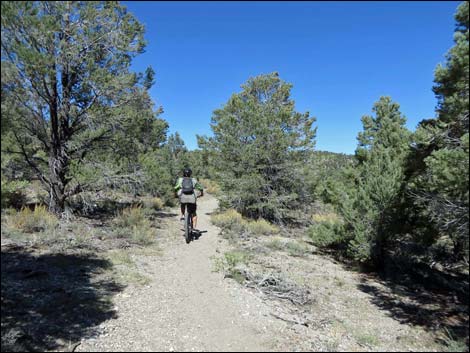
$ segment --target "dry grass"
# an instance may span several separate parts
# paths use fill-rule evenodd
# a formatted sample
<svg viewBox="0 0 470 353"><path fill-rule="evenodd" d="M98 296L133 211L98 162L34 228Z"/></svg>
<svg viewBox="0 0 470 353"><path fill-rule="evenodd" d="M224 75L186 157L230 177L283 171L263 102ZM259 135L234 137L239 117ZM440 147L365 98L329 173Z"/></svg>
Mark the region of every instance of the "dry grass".
<svg viewBox="0 0 470 353"><path fill-rule="evenodd" d="M285 248L285 242L282 241L282 238L281 238L277 236L272 239L271 239L267 242L266 243L266 247L267 247L272 250L277 250L277 251L286 249Z"/></svg>
<svg viewBox="0 0 470 353"><path fill-rule="evenodd" d="M8 215L7 222L7 227L14 229L19 230L26 233L31 233L43 231L51 231L57 226L59 222L57 217L53 214L49 212L45 206L36 206L33 210L23 207L20 211L12 213Z"/></svg>
<svg viewBox="0 0 470 353"><path fill-rule="evenodd" d="M286 243L286 248L290 256L299 257L305 256L305 255L309 253L309 248L304 244L294 240L295 241L290 241Z"/></svg>
<svg viewBox="0 0 470 353"><path fill-rule="evenodd" d="M225 212L213 215L211 219L212 219L213 224L223 229L226 229L234 231L242 231L246 230L248 222L243 219L242 215L233 209L230 209Z"/></svg>
<svg viewBox="0 0 470 353"><path fill-rule="evenodd" d="M150 283L150 279L139 272L131 254L126 250L113 250L108 252L107 257L112 265L111 271L116 279L125 284L144 285Z"/></svg>
<svg viewBox="0 0 470 353"><path fill-rule="evenodd" d="M259 219L259 220L248 222L247 227L248 231L253 234L258 235L268 235L275 234L279 233L279 228L271 224L265 220L263 219Z"/></svg>
<svg viewBox="0 0 470 353"><path fill-rule="evenodd" d="M341 219L338 214L331 212L329 212L325 213L313 214L311 217L312 221L316 223L329 223L333 224L342 222L341 221Z"/></svg>
<svg viewBox="0 0 470 353"><path fill-rule="evenodd" d="M127 238L135 244L147 246L155 242L155 230L152 226L150 220L146 217L145 210L140 206L133 206L122 210L114 220L114 236L118 238Z"/></svg>
<svg viewBox="0 0 470 353"><path fill-rule="evenodd" d="M165 205L165 203L161 198L157 197L145 197L143 198L142 199L142 203L145 208L154 210L159 211L163 209Z"/></svg>
<svg viewBox="0 0 470 353"><path fill-rule="evenodd" d="M220 194L221 190L220 187L217 182L214 181L209 179L201 179L200 182L202 185L205 191L206 192L210 194L216 195Z"/></svg>
<svg viewBox="0 0 470 353"><path fill-rule="evenodd" d="M132 206L125 209L119 212L117 217L115 219L115 224L119 227L126 228L140 225L145 219L145 216L141 206Z"/></svg>
<svg viewBox="0 0 470 353"><path fill-rule="evenodd" d="M155 230L151 226L150 222L145 218L141 223L132 227L131 238L133 242L139 245L145 246L149 245L153 243L155 239Z"/></svg>
<svg viewBox="0 0 470 353"><path fill-rule="evenodd" d="M240 213L233 209L230 209L226 211L212 216L212 223L221 228L227 230L229 230L235 233L239 233L246 232L250 234L258 236L261 235L270 235L279 233L279 228L276 226L271 224L264 219L260 219L255 221L251 221L244 219Z"/></svg>

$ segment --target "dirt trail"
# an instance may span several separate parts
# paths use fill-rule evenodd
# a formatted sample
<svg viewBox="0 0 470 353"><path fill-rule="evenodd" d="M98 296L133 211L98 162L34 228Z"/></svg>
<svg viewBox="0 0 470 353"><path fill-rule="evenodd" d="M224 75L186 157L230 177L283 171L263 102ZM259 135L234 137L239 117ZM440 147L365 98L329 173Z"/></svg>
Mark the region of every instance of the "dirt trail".
<svg viewBox="0 0 470 353"><path fill-rule="evenodd" d="M76 351L263 351L275 349L273 337L280 335L285 327L281 322L272 319L269 314L269 310L262 301L253 294L229 281L224 281L220 273L213 272L213 262L212 257L222 252L225 245L218 235L220 230L210 223L210 215L217 207L217 200L209 195L198 201L198 229L208 231L187 246L181 230L182 225L174 214L167 218L167 225L160 231L167 232L158 237L164 254L157 256L143 256L135 259L141 272L151 279L150 283L143 287L130 286L115 298L114 302L118 317L102 324L100 337L83 340Z"/></svg>

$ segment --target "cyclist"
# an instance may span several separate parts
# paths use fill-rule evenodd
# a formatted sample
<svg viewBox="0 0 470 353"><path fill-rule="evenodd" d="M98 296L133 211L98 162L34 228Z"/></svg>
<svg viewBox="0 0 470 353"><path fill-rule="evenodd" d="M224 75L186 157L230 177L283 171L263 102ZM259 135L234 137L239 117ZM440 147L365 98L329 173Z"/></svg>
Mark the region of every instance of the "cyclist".
<svg viewBox="0 0 470 353"><path fill-rule="evenodd" d="M178 178L175 188L175 197L179 197L179 199L181 206L181 220L184 220L184 216L186 205L189 212L192 216L193 224L193 229L197 231L196 227L197 225L197 215L196 211L197 207L197 197L196 190L200 191L199 197L203 197L203 187L199 183L196 178L192 178L192 170L189 168L185 168L183 171L183 177Z"/></svg>

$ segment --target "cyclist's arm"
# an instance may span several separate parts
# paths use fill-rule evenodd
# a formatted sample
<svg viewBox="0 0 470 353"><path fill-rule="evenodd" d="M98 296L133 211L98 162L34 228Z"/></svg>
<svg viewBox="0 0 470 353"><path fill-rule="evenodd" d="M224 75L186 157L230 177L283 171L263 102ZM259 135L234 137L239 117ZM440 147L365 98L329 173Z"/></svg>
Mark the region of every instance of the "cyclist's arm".
<svg viewBox="0 0 470 353"><path fill-rule="evenodd" d="M174 196L176 197L178 196L177 193L182 187L182 179L180 178L178 178L177 182L174 188Z"/></svg>
<svg viewBox="0 0 470 353"><path fill-rule="evenodd" d="M199 190L201 194L200 195L201 198L204 194L204 191L202 185L197 181L196 180L195 189Z"/></svg>
<svg viewBox="0 0 470 353"><path fill-rule="evenodd" d="M178 178L177 182L174 188L175 193L176 192L180 189L182 188L182 179L180 178Z"/></svg>

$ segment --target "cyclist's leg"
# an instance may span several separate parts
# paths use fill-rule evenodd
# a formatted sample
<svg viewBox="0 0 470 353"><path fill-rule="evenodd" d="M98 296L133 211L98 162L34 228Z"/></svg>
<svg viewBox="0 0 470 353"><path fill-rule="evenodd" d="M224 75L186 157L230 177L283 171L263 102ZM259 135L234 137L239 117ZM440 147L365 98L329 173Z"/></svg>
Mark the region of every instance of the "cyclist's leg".
<svg viewBox="0 0 470 353"><path fill-rule="evenodd" d="M193 229L197 229L197 216L196 209L197 211L197 206L194 202L194 204L188 204L188 209L190 213L192 216L193 225Z"/></svg>
<svg viewBox="0 0 470 353"><path fill-rule="evenodd" d="M184 219L186 205L183 203L180 204L181 215L181 219Z"/></svg>

